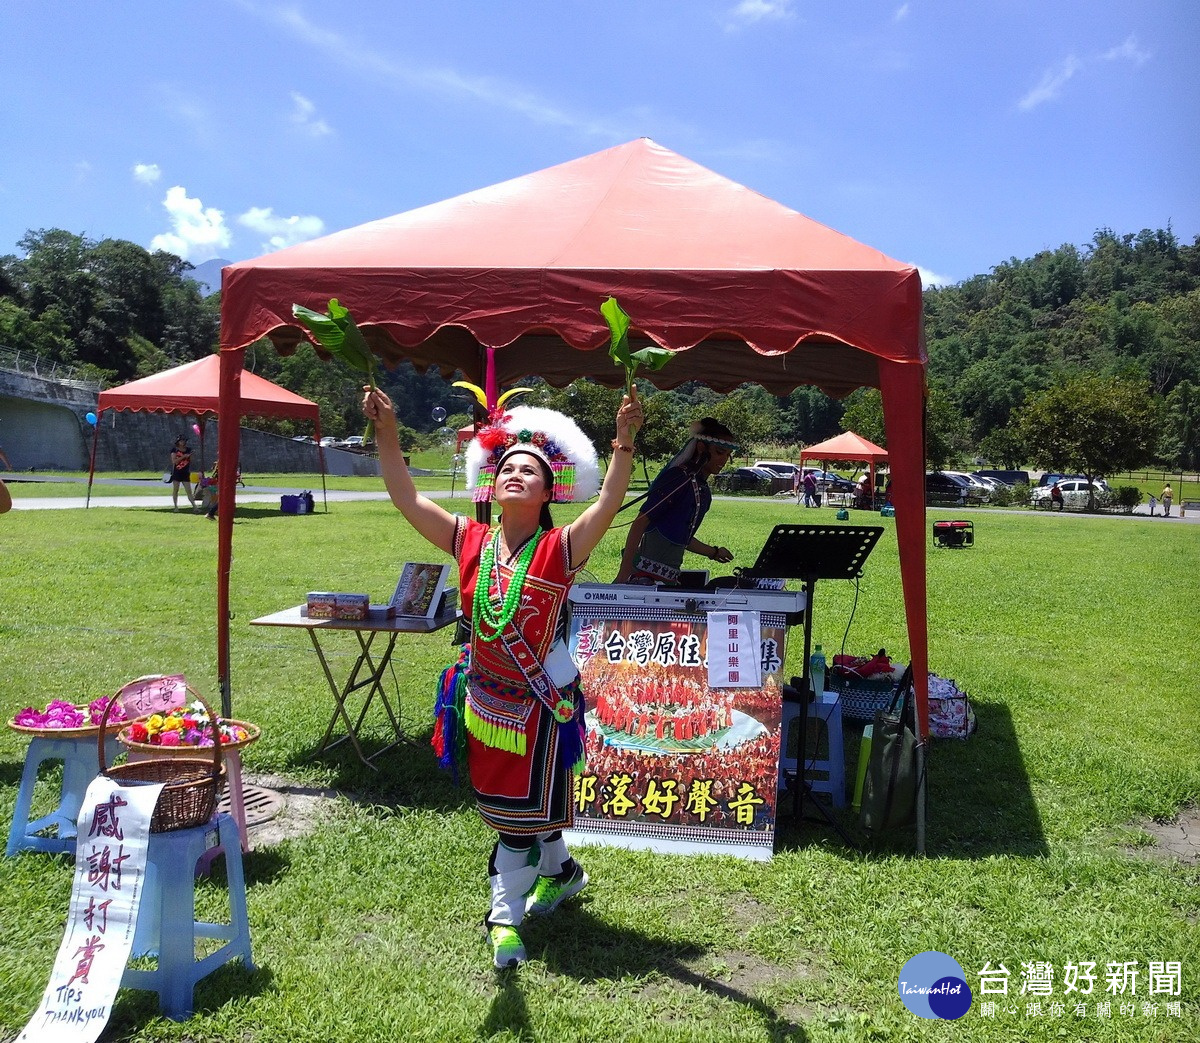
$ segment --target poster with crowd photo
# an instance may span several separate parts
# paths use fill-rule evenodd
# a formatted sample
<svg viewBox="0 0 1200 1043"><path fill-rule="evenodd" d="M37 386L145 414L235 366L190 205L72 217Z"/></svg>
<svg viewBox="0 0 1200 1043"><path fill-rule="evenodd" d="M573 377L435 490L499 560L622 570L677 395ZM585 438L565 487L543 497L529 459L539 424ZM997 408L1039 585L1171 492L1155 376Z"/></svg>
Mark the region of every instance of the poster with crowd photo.
<svg viewBox="0 0 1200 1043"><path fill-rule="evenodd" d="M755 687L713 687L708 663L710 617L662 608L574 606L569 646L579 668L587 701L587 764L576 781L574 841L680 853L727 853L760 860L770 859L774 845L782 706L781 690L787 626L783 613L758 613L760 684ZM714 652L724 641L724 632L713 636Z"/></svg>

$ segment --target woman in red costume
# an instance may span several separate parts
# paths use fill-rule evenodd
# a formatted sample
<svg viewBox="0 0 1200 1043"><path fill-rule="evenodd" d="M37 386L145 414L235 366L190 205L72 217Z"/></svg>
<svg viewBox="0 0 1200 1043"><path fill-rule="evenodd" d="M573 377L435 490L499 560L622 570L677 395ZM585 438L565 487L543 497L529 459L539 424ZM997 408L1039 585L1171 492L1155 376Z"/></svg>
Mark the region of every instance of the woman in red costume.
<svg viewBox="0 0 1200 1043"><path fill-rule="evenodd" d="M461 605L471 624L471 642L441 680L434 743L443 764L452 767L463 750L481 818L499 834L489 862L491 905L485 923L496 967L514 967L526 958L518 930L525 914L546 914L587 885L587 875L567 850L561 831L573 823L573 773L583 764L584 706L578 675L560 638L567 590L611 524L625 496L631 474L633 438L644 417L637 396L625 397L617 413L613 454L597 498L568 526L554 528L548 503L591 499L599 478L594 449L570 419L553 411L519 406L509 412L495 411L468 451L468 477L477 501L494 499L502 514L494 526L453 515L415 489L398 443L396 415L384 392L365 388L363 411L375 423L381 468L391 500L418 533L458 561Z"/></svg>

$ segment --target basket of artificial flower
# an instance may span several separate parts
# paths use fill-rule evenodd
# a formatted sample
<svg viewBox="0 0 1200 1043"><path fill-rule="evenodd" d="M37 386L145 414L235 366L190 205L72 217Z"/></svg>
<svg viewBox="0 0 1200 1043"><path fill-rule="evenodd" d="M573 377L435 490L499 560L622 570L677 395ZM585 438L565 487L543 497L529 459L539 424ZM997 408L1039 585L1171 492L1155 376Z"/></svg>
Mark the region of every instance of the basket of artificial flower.
<svg viewBox="0 0 1200 1043"><path fill-rule="evenodd" d="M151 819L150 833L162 833L202 825L210 820L215 812L224 774L222 743L211 742L211 759L206 749L201 757L199 743L183 752L196 755L162 755L165 749L160 745L150 746L155 755L114 766L106 765L105 740L111 709L119 703L119 692L109 700L101 719L98 735L98 750L100 773L122 785L164 784ZM203 699L188 686L188 690L202 706L209 720L216 720ZM117 736L123 744L132 747L125 739L125 732L131 730L129 725ZM180 749L177 741L173 749Z"/></svg>
<svg viewBox="0 0 1200 1043"><path fill-rule="evenodd" d="M84 706L57 699L51 700L42 711L31 707L24 708L8 721L9 727L18 732L35 737L52 738L80 738L93 737L97 732L109 698L101 697ZM123 707L118 703L112 710L111 719L114 723L127 721Z"/></svg>
<svg viewBox="0 0 1200 1043"><path fill-rule="evenodd" d="M250 745L260 737L260 729L252 723L214 716L203 701L198 697L193 701L170 710L141 717L124 727L118 734L118 740L129 749L141 754L162 755L194 755L195 750L219 744L225 752L237 750Z"/></svg>

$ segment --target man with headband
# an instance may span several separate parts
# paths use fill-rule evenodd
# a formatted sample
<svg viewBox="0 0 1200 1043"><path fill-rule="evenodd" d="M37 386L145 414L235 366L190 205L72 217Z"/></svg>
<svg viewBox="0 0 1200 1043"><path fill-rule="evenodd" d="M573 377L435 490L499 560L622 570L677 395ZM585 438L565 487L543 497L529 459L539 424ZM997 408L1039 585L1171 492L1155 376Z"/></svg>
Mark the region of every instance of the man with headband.
<svg viewBox="0 0 1200 1043"><path fill-rule="evenodd" d="M712 495L707 478L720 472L737 448L737 443L729 429L713 418L707 416L692 425L692 437L684 448L654 480L640 513L630 526L616 583L678 585L684 553L690 551L722 564L730 562L734 556L727 548L702 541L695 536L711 504Z"/></svg>

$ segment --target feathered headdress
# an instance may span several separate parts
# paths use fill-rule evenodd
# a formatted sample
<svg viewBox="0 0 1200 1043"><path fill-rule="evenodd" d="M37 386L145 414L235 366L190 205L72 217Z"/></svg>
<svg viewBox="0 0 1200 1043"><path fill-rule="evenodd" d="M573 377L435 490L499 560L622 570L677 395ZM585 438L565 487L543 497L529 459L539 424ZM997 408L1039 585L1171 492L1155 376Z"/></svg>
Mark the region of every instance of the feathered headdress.
<svg viewBox="0 0 1200 1043"><path fill-rule="evenodd" d="M590 440L570 417L550 409L521 405L506 411L501 407L490 411L488 422L470 443L466 455L467 480L476 502L487 502L492 499L495 474L503 458L515 451L528 452L542 459L550 469L554 479L552 502L585 501L595 496L599 488L599 469L596 451Z"/></svg>

